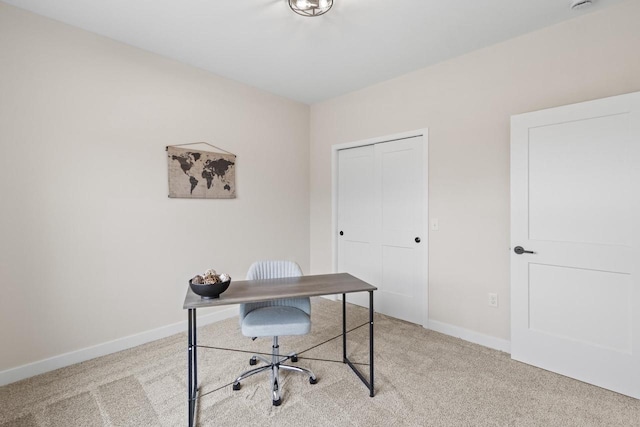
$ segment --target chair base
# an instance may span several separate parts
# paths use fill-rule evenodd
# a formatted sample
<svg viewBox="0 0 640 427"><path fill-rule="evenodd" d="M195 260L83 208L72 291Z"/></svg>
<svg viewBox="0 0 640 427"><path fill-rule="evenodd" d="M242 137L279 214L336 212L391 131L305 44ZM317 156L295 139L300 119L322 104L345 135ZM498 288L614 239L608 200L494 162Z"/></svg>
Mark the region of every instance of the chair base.
<svg viewBox="0 0 640 427"><path fill-rule="evenodd" d="M296 353L292 353L286 356L280 356L279 352L278 337L273 337L272 356L271 360L259 355L252 356L250 360L250 365L256 365L258 359L262 361L267 365L251 369L241 374L233 383L233 390L240 390L241 386L240 381L259 373L271 371L271 379L270 383L272 394L273 406L279 406L282 402L280 393L279 370L282 369L305 374L309 377L310 384L317 384L317 379L313 372L308 369L284 364L283 362L290 360L297 363L298 357Z"/></svg>

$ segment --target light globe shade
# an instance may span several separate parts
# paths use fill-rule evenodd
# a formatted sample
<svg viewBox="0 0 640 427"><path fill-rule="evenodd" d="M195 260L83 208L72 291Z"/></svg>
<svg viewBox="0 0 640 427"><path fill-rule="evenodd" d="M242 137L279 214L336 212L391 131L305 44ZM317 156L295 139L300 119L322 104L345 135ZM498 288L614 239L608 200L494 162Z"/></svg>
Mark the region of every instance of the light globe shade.
<svg viewBox="0 0 640 427"><path fill-rule="evenodd" d="M319 16L325 14L332 8L334 0L288 0L289 5L291 9L296 13L302 16L311 17Z"/></svg>

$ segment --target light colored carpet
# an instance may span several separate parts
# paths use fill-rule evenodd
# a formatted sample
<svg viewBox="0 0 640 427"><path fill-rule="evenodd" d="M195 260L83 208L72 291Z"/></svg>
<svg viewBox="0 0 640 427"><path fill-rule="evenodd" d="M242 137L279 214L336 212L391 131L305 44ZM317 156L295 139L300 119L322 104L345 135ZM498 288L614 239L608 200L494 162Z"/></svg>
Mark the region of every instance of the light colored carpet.
<svg viewBox="0 0 640 427"><path fill-rule="evenodd" d="M283 405L272 407L267 374L253 376L245 381L240 392L228 386L202 397L198 409L198 425L203 426L390 426L640 426L640 401L510 360L509 355L430 331L418 326L376 314L376 397L370 398L365 387L345 364L304 359L304 357L341 360L341 339L336 339L301 355L299 365L311 368L319 379L317 385L310 385L306 376L282 371ZM0 427L92 426L186 426L186 333L34 377L0 388ZM249 366L247 354L208 349L199 349L200 382L203 394L229 383ZM312 333L302 337L282 337L281 352L306 349L341 333L341 304L323 299L313 299ZM251 340L241 336L236 317L199 329L199 344L265 352L270 351L270 339ZM364 326L349 335L349 352L354 362L368 362L368 329ZM368 322L368 311L351 305L348 312L349 328Z"/></svg>

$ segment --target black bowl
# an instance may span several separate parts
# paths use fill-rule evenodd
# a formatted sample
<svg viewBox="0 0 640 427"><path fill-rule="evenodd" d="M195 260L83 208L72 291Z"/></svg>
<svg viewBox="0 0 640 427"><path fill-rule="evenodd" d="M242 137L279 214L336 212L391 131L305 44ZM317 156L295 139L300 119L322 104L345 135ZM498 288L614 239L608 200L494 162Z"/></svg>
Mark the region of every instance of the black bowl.
<svg viewBox="0 0 640 427"><path fill-rule="evenodd" d="M218 298L220 294L227 290L230 284L231 280L214 284L196 284L189 282L190 287L192 291L198 295L200 295L202 299L211 299Z"/></svg>

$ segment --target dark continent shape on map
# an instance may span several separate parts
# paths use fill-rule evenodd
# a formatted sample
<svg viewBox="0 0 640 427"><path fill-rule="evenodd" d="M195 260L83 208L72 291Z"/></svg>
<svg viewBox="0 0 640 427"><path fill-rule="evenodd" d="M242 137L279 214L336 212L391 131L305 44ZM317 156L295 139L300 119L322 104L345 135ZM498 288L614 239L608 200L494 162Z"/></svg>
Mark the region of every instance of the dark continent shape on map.
<svg viewBox="0 0 640 427"><path fill-rule="evenodd" d="M192 175L189 180L191 185L191 189L190 193L192 194L193 191L196 187L199 181L194 177Z"/></svg>
<svg viewBox="0 0 640 427"><path fill-rule="evenodd" d="M206 179L207 185L207 189L210 189L211 187L214 176L212 172L206 169L203 169L202 176L202 177Z"/></svg>
<svg viewBox="0 0 640 427"><path fill-rule="evenodd" d="M222 158L217 160L207 160L203 168L208 170L214 174L223 177L228 170L230 166L234 165L235 163Z"/></svg>
<svg viewBox="0 0 640 427"><path fill-rule="evenodd" d="M227 184L225 184L224 189L228 191L232 190L231 189L231 187Z"/></svg>
<svg viewBox="0 0 640 427"><path fill-rule="evenodd" d="M191 169L192 165L191 159L187 156L179 156L173 155L171 160L177 160L180 164L181 168L186 175L188 175L188 171Z"/></svg>
<svg viewBox="0 0 640 427"><path fill-rule="evenodd" d="M189 154L193 157L194 161L198 161L200 159L201 155L201 153L187 153Z"/></svg>

